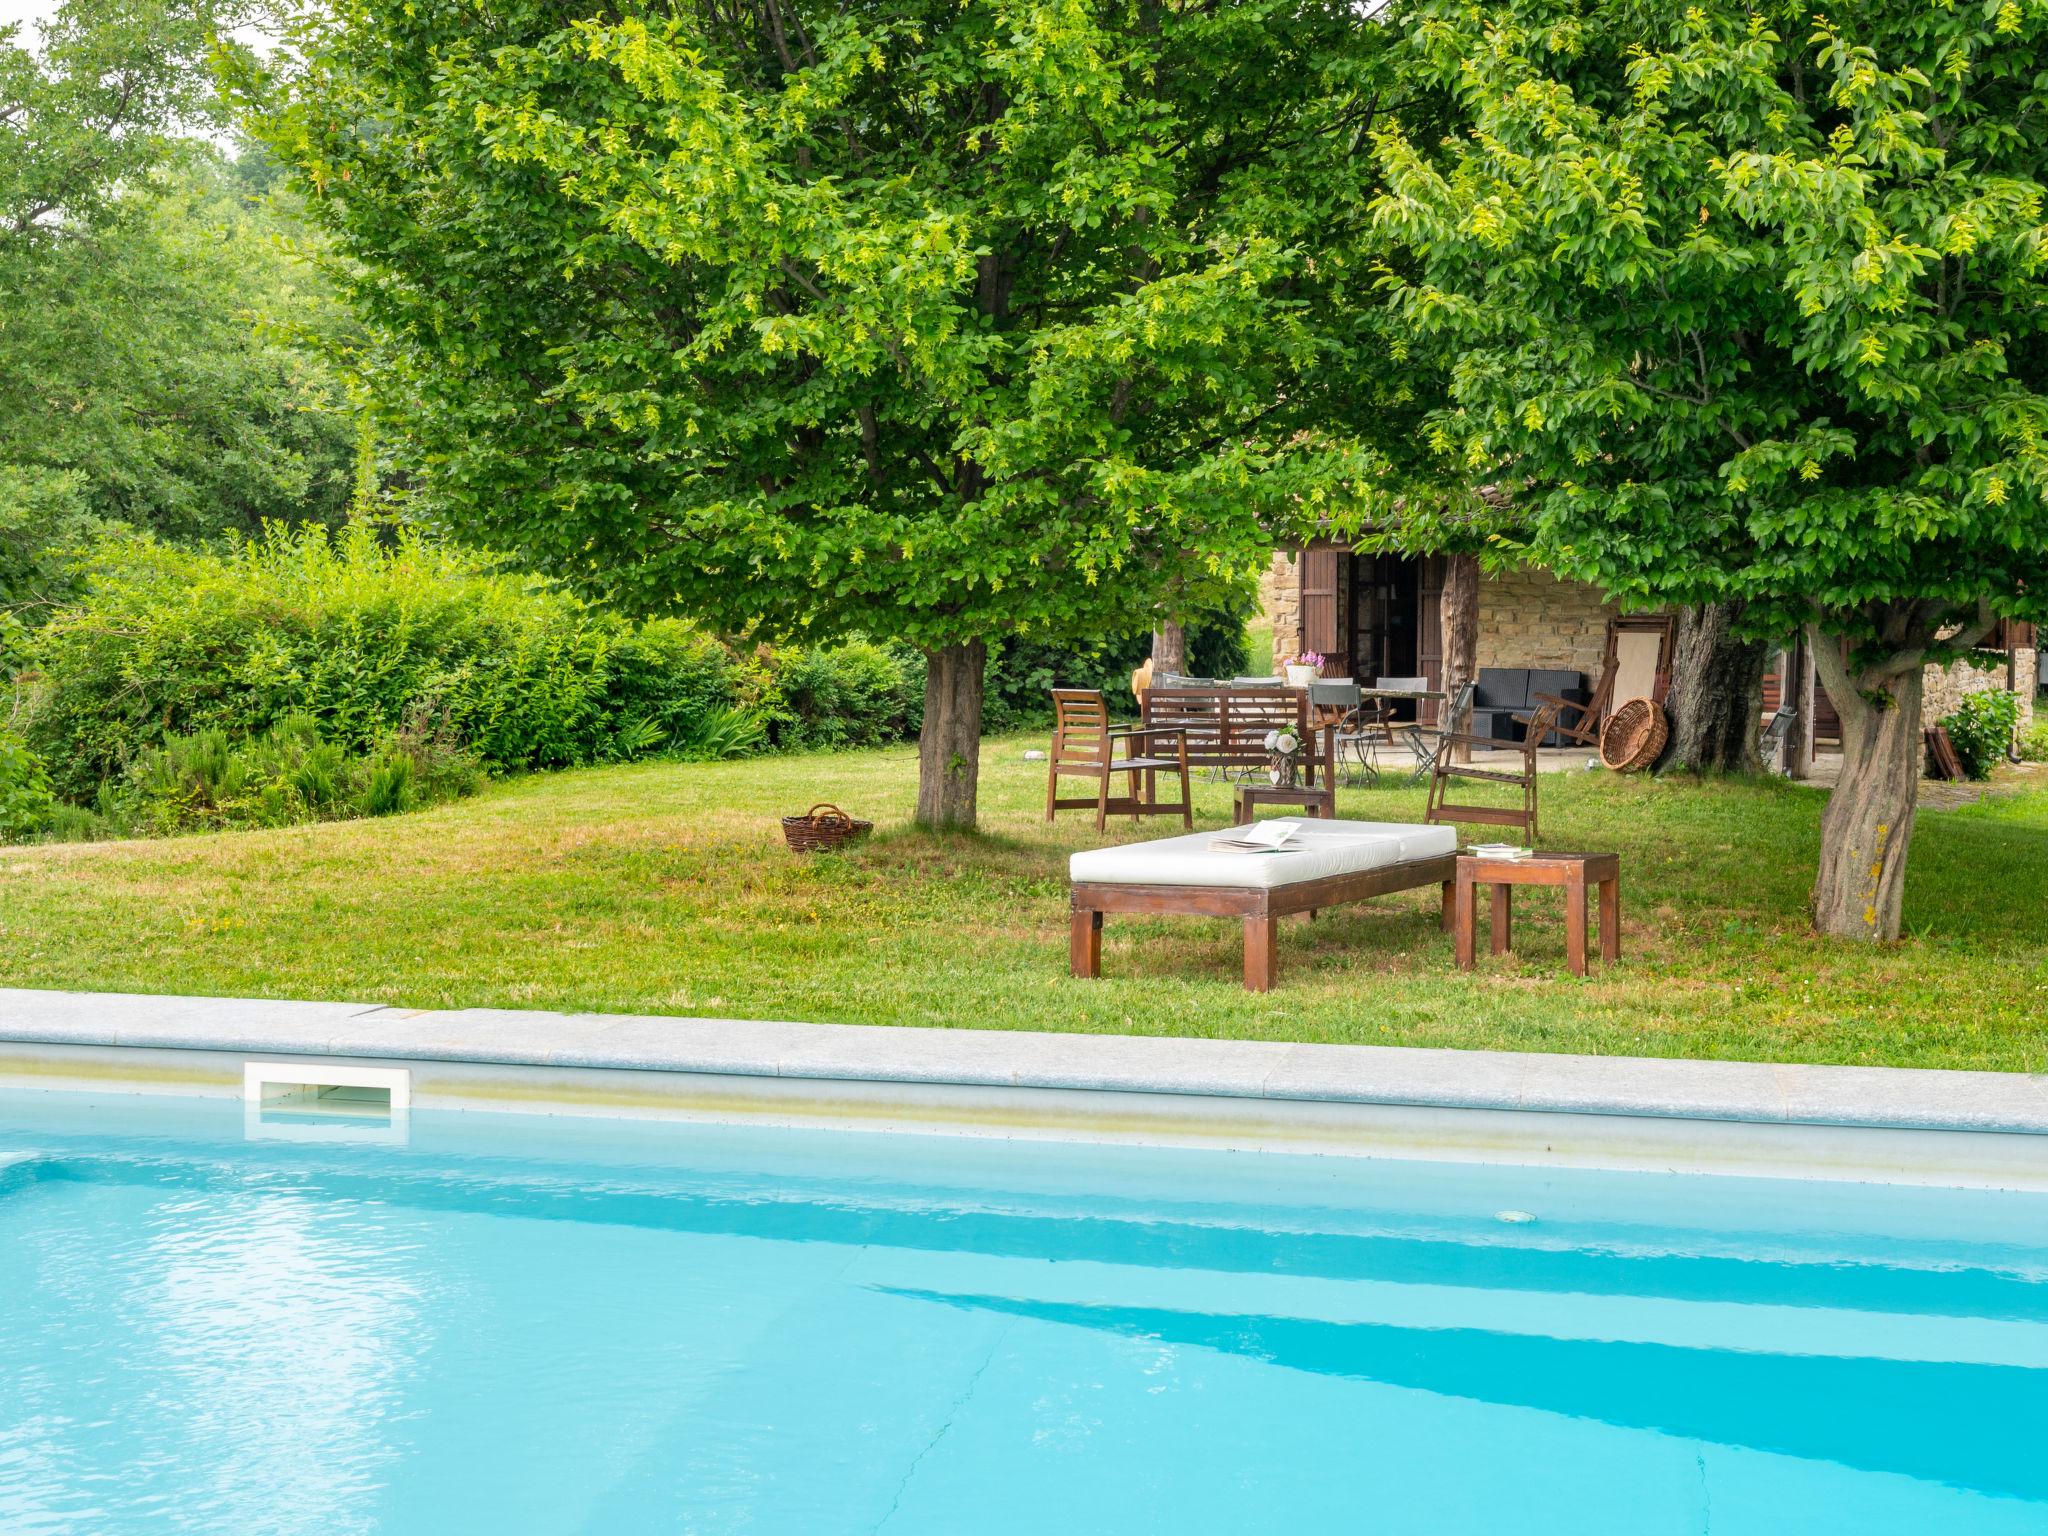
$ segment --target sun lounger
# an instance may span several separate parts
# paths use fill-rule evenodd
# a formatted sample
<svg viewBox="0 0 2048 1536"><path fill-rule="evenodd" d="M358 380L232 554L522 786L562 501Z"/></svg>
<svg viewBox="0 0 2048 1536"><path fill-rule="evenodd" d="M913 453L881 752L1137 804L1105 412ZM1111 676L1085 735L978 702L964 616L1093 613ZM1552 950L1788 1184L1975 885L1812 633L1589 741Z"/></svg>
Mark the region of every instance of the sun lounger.
<svg viewBox="0 0 2048 1536"><path fill-rule="evenodd" d="M1242 918L1245 932L1244 983L1251 991L1271 990L1276 972L1274 941L1279 917L1434 884L1442 886L1446 926L1449 921L1456 867L1457 832L1451 827L1333 820L1303 820L1287 846L1271 852L1245 852L1213 846L1243 829L1196 833L1077 852L1071 856L1071 966L1075 977L1098 977L1104 913L1175 913Z"/></svg>

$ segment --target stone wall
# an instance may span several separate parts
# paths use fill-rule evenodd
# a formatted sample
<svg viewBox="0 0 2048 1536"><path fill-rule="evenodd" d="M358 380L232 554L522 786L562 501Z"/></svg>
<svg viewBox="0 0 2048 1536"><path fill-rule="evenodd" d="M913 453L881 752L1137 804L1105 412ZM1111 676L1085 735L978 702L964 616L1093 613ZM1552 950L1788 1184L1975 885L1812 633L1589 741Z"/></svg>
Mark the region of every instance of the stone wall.
<svg viewBox="0 0 2048 1536"><path fill-rule="evenodd" d="M1541 570L1517 570L1482 577L1479 594L1477 665L1487 667L1531 667L1568 669L1584 673L1588 689L1596 685L1603 665L1607 621L1622 611L1590 586L1561 580ZM1273 666L1301 649L1298 565L1289 552L1279 551L1261 577L1259 594L1262 611L1272 624ZM2003 663L1987 671L1959 662L1946 668L1927 668L1924 717L1929 726L1953 711L1966 692L2006 686ZM2022 701L2022 732L2035 720L2039 652L2027 647L2017 657L2017 689Z"/></svg>
<svg viewBox="0 0 2048 1536"><path fill-rule="evenodd" d="M1928 666L1924 675L1923 719L1930 727L1955 710L1967 693L2006 688L2006 668L2002 657L1991 668L1981 668L1961 660L1946 667ZM2016 688L2021 701L2021 732L2027 731L2033 724L2035 699L2038 686L2038 651L2030 646L2016 653Z"/></svg>
<svg viewBox="0 0 2048 1536"><path fill-rule="evenodd" d="M1565 669L1584 673L1588 689L1596 686L1604 664L1607 623L1621 611L1592 586L1562 580L1543 570L1522 569L1482 576L1479 590L1477 667Z"/></svg>
<svg viewBox="0 0 2048 1536"><path fill-rule="evenodd" d="M1518 570L1482 577L1479 590L1477 666L1576 670L1586 675L1588 689L1596 685L1603 666L1607 620L1620 611L1592 587L1563 580L1541 570ZM1273 627L1274 663L1301 650L1301 632L1298 563L1287 552L1276 552L1260 583L1260 608Z"/></svg>
<svg viewBox="0 0 2048 1536"><path fill-rule="evenodd" d="M1287 551L1276 551L1260 580L1259 595L1261 610L1272 625L1273 669L1278 669L1281 658L1297 654L1301 648L1301 632L1298 567L1296 560ZM1259 668L1262 658L1252 657L1253 669Z"/></svg>

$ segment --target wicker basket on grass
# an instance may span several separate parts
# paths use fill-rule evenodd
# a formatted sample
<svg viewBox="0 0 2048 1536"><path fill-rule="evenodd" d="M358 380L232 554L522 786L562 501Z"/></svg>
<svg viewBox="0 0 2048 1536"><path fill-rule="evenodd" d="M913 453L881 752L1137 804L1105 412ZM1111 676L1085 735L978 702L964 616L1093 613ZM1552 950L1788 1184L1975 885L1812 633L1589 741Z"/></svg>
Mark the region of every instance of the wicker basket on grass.
<svg viewBox="0 0 2048 1536"><path fill-rule="evenodd" d="M798 853L837 850L865 836L873 830L873 822L853 818L832 803L819 803L801 816L786 816L781 819L782 829L789 848Z"/></svg>
<svg viewBox="0 0 2048 1536"><path fill-rule="evenodd" d="M1669 736L1669 723L1660 705L1648 698L1634 698L1623 703L1614 710L1603 727L1600 738L1600 756L1605 768L1619 772L1633 772L1652 766L1662 753Z"/></svg>

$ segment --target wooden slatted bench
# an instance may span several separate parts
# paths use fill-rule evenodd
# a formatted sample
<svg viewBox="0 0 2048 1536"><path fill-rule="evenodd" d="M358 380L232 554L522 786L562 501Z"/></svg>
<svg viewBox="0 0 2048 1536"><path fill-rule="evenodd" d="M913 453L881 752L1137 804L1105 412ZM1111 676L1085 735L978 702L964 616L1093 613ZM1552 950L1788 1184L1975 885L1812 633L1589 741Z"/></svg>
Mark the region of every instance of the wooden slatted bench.
<svg viewBox="0 0 2048 1536"><path fill-rule="evenodd" d="M1144 691L1140 714L1147 730L1174 732L1184 743L1190 769L1242 770L1264 768L1269 760L1264 738L1273 731L1292 731L1305 743L1303 758L1308 786L1334 786L1335 724L1313 729L1307 691L1283 687L1217 685L1206 687L1153 687Z"/></svg>

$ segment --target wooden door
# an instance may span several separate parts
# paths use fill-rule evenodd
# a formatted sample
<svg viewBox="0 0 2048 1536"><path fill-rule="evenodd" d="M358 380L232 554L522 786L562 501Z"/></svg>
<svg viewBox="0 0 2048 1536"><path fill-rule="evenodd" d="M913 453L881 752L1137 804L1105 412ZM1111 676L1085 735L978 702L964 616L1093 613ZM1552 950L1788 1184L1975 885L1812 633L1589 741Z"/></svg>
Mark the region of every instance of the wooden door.
<svg viewBox="0 0 2048 1536"><path fill-rule="evenodd" d="M1350 560L1348 602L1351 618L1349 657L1352 676L1368 683L1381 668L1385 644L1385 614L1380 592L1380 566L1384 556L1354 554Z"/></svg>
<svg viewBox="0 0 2048 1536"><path fill-rule="evenodd" d="M1805 658L1809 676L1812 717L1808 729L1808 751L1815 752L1824 748L1839 751L1842 745L1841 724L1839 714L1808 654ZM1849 653L1848 642L1844 639L1837 642L1846 661Z"/></svg>
<svg viewBox="0 0 2048 1536"><path fill-rule="evenodd" d="M1326 658L1322 675L1341 678L1351 676L1348 634L1350 626L1343 599L1345 569L1350 557L1348 549L1328 544L1310 546L1302 552L1298 565L1302 650L1316 652Z"/></svg>
<svg viewBox="0 0 2048 1536"><path fill-rule="evenodd" d="M1442 556L1432 555L1410 563L1419 586L1417 606L1416 669L1431 690L1443 687L1442 595L1444 583L1445 560ZM1436 704L1426 701L1421 707L1423 722L1434 725L1438 710Z"/></svg>

